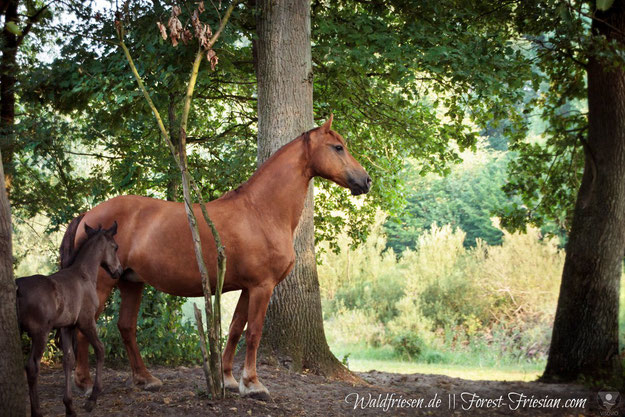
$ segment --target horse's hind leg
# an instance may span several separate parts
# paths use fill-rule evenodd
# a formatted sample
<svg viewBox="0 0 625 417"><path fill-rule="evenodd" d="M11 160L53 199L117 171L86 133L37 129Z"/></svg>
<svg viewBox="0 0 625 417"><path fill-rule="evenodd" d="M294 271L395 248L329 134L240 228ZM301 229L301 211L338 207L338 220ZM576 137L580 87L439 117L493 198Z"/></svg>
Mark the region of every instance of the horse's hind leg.
<svg viewBox="0 0 625 417"><path fill-rule="evenodd" d="M224 384L226 389L238 392L239 386L232 374L233 362L235 354L236 346L244 329L247 320L249 299L248 295L248 291L244 289L241 294L236 307L229 330L227 343L222 356L224 379Z"/></svg>
<svg viewBox="0 0 625 417"><path fill-rule="evenodd" d="M74 377L74 382L76 386L88 395L93 384L89 372L89 340L79 331L77 335L77 345L75 353L76 357L76 367ZM106 302L116 282L106 277L106 273L101 268L98 274L97 289L97 293L99 301L99 305L95 315L96 320L104 309Z"/></svg>
<svg viewBox="0 0 625 417"><path fill-rule="evenodd" d="M73 342L73 334L75 329L67 327L60 329L63 354L63 366L65 377L65 388L63 400L66 410L66 416L76 416L72 405L71 384L71 374L74 363L74 356L72 344Z"/></svg>
<svg viewBox="0 0 625 417"><path fill-rule="evenodd" d="M97 335L97 330L95 320L91 319L91 323L79 327L82 332L94 349L96 357L96 376L92 391L84 406L85 410L90 412L94 407L96 403L98 395L102 392L102 384L101 382L104 357L104 347Z"/></svg>
<svg viewBox="0 0 625 417"><path fill-rule="evenodd" d="M31 352L25 367L26 369L27 377L29 388L29 394L31 406L31 417L41 417L42 415L39 405L38 390L38 378L40 366L40 361L43 354L50 329L45 330L38 333L34 333L30 335L32 339Z"/></svg>
<svg viewBox="0 0 625 417"><path fill-rule="evenodd" d="M144 284L139 282L124 281L123 279L119 281L118 287L120 288L121 301L118 324L118 328L124 343L131 366L133 381L135 385L141 386L146 390L157 390L162 386L162 382L157 378L151 375L144 363L140 354L136 339L136 334L137 320Z"/></svg>

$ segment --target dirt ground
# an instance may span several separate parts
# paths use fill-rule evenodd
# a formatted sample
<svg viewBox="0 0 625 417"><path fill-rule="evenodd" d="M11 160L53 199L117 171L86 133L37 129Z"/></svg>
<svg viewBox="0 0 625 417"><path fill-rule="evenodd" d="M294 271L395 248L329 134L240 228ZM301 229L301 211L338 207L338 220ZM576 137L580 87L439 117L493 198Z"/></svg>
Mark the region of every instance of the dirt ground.
<svg viewBox="0 0 625 417"><path fill-rule="evenodd" d="M272 416L396 416L575 416L625 416L624 401L609 410L599 405L597 393L576 385L551 385L536 383L488 381L471 381L437 375L384 373L375 371L357 374L367 383L357 384L331 380L316 375L294 373L285 369L259 363L259 376L272 394L272 401L268 402L242 398L230 392L224 401L209 401L205 394L206 387L203 373L200 367L154 367L150 370L165 383L159 392L146 392L128 385L129 371L104 368L104 391L90 416L186 416ZM40 394L42 410L46 416L64 416L64 407L62 402L63 378L62 368L43 366L40 377ZM88 415L83 409L84 399L75 392L74 402L80 415ZM582 407L566 408L568 399L586 400ZM235 369L235 376L240 375L240 362Z"/></svg>

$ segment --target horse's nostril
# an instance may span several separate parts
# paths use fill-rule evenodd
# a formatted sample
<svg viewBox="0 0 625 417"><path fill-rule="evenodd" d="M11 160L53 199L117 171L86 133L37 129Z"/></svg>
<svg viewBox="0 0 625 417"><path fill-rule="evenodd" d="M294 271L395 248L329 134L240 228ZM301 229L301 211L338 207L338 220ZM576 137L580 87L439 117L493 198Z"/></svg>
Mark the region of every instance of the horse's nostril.
<svg viewBox="0 0 625 417"><path fill-rule="evenodd" d="M371 186L372 183L372 179L368 176L366 180L366 184L369 186Z"/></svg>

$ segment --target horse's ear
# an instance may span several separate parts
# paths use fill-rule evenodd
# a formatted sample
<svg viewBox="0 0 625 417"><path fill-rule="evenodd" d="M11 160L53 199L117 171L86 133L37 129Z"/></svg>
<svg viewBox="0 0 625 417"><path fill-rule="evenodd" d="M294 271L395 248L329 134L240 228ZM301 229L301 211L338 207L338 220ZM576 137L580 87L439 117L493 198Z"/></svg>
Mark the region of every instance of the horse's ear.
<svg viewBox="0 0 625 417"><path fill-rule="evenodd" d="M84 225L85 231L88 237L90 237L97 232L96 230L92 228L87 224L85 223Z"/></svg>
<svg viewBox="0 0 625 417"><path fill-rule="evenodd" d="M114 221L114 222L113 226L106 231L108 233L112 236L116 235L117 231L117 227L118 227L117 221Z"/></svg>
<svg viewBox="0 0 625 417"><path fill-rule="evenodd" d="M329 132L330 131L333 119L333 114L330 114L330 116L328 120L321 126L321 131L325 133Z"/></svg>

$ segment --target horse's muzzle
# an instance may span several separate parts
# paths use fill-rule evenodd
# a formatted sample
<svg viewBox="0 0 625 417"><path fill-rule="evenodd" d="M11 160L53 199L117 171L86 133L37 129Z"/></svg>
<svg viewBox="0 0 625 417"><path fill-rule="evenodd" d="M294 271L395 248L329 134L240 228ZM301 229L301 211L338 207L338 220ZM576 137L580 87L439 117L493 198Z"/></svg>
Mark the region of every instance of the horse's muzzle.
<svg viewBox="0 0 625 417"><path fill-rule="evenodd" d="M372 181L369 175L365 173L364 175L357 179L351 176L348 181L349 185L352 195L359 195L368 193L371 188Z"/></svg>

